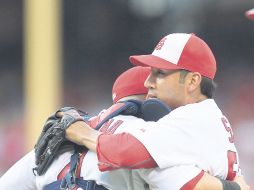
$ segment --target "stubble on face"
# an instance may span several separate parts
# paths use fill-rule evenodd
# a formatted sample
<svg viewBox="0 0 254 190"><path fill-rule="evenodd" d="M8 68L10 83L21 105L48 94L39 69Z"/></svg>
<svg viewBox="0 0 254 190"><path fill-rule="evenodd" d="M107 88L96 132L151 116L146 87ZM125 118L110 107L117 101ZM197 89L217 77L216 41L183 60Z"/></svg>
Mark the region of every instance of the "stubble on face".
<svg viewBox="0 0 254 190"><path fill-rule="evenodd" d="M152 69L152 72L150 77L148 80L148 84L150 83L148 95L148 98L158 98L164 102L172 108L170 109L174 109L184 104L184 94L185 94L184 90L185 78L184 80L185 71L183 74L182 70L168 70Z"/></svg>

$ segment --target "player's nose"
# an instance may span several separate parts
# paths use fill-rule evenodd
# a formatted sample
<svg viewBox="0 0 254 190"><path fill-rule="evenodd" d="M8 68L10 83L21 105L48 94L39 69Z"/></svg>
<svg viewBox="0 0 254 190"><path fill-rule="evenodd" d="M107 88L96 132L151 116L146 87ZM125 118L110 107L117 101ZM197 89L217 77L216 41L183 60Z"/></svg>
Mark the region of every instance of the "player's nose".
<svg viewBox="0 0 254 190"><path fill-rule="evenodd" d="M144 86L149 89L151 88L155 88L155 78L153 74L154 73L150 73L150 74L147 78L144 83Z"/></svg>

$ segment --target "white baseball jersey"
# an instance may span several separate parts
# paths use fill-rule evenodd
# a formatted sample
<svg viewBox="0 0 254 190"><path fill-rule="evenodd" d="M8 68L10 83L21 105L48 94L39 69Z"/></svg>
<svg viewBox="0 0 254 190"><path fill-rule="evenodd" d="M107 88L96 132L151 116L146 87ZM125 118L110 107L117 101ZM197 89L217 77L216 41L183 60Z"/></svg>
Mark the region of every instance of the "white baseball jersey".
<svg viewBox="0 0 254 190"><path fill-rule="evenodd" d="M219 178L232 180L236 175L240 175L240 171L237 151L234 142L234 138L232 129L227 119L212 99L208 99L199 103L191 104L177 108L162 118L157 122L146 122L133 120L123 124L129 125L124 129L128 128L130 133L138 139L145 146L160 168L161 169L149 170L140 170L137 172L141 172L141 176L146 176L146 181L151 184L151 188L158 189L180 189L184 183L179 181L183 179L173 180L169 184L165 184L165 175L172 179L172 176L182 174L186 177L185 182L186 182L200 172L199 168L214 176L221 177ZM191 170L184 170L185 167L194 168ZM134 126L139 126L139 130ZM176 172L177 169L179 173Z"/></svg>

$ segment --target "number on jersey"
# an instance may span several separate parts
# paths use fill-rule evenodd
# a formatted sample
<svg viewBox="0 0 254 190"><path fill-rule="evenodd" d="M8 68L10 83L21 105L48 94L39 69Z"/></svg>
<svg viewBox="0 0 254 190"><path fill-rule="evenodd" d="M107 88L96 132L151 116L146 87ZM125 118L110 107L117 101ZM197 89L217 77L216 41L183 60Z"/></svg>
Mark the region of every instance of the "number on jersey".
<svg viewBox="0 0 254 190"><path fill-rule="evenodd" d="M236 175L239 171L240 170L239 163L238 159L237 152L232 150L228 150L227 154L228 164L228 174L226 179L229 180L233 180L236 176ZM228 133L229 135L228 139L230 143L234 143L234 137L232 129L229 122L228 121L224 116L221 120L225 129Z"/></svg>
<svg viewBox="0 0 254 190"><path fill-rule="evenodd" d="M222 119L221 117L221 120L226 130L229 134L230 135L229 138L228 137L230 143L234 143L234 137L232 129L228 121L224 116Z"/></svg>
<svg viewBox="0 0 254 190"><path fill-rule="evenodd" d="M229 180L233 180L236 176L240 169L238 159L237 153L233 151L229 150L227 154L228 160L228 174L226 179Z"/></svg>

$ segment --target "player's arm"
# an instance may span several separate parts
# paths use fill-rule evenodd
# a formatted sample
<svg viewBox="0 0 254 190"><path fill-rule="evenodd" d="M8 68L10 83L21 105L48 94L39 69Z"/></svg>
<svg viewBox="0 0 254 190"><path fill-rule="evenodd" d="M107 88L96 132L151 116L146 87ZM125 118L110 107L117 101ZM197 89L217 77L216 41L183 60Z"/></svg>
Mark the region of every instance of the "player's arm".
<svg viewBox="0 0 254 190"><path fill-rule="evenodd" d="M70 127L66 129L66 138L71 141L79 145L81 145L85 146L90 150L96 152L97 145L97 141L99 137L102 133L90 127L89 125L82 121L78 121L74 123L70 126Z"/></svg>
<svg viewBox="0 0 254 190"><path fill-rule="evenodd" d="M0 185L1 189L5 189L6 190L11 189L28 190L32 190L37 189L36 186L36 178L34 174L33 173L32 168L35 167L35 160L34 151L32 151L27 154L21 159L17 162L5 173L3 175L0 179Z"/></svg>
<svg viewBox="0 0 254 190"><path fill-rule="evenodd" d="M133 130L133 126L140 126L147 125L144 120L151 121L157 121L157 120L170 112L170 110L167 105L165 105L157 100L150 100L146 101L142 104L136 101L131 100L115 104L102 114L99 118L97 122L100 122L96 127L114 116L119 114L130 115L135 115L137 114L144 119L137 119L138 122L132 125L121 127L127 132L116 135L108 134L103 134L91 128L95 128L90 124L86 122L80 121L71 122L72 124L64 127L66 131L65 136L67 139L79 145L85 146L91 150L97 153L99 160L100 166L100 170L117 169L121 167L132 168L147 168L156 167L157 165L143 144L138 141L134 136L130 135L126 129ZM64 116L65 114L69 115L72 113L62 112L57 112L57 116L60 117ZM155 110L155 112L147 111L145 110ZM70 123L70 122L61 122L64 126L64 123ZM141 152L144 154L137 154L137 152ZM76 118L76 115L73 115L72 118ZM42 144L45 144L44 140ZM127 123L128 121L124 122Z"/></svg>
<svg viewBox="0 0 254 190"><path fill-rule="evenodd" d="M239 185L234 182L223 180L216 178L205 172L201 169L192 165L178 165L173 167L162 169L157 168L153 169L146 170L146 169L135 170L134 173L144 179L151 189L166 189L170 186L171 189L188 190L240 190L239 184L242 190L249 190L249 189L243 178L238 178L242 181L238 181Z"/></svg>
<svg viewBox="0 0 254 190"><path fill-rule="evenodd" d="M60 154L65 150L73 149L75 148L74 144L66 139L66 130L72 124L77 122L77 127L81 123L77 121L82 121L89 124L87 125L98 130L103 124L102 131L107 132L109 125L108 120L120 114L127 115L139 115L141 108L141 102L135 100L130 100L128 101L122 102L112 105L109 109L105 110L95 117L91 118L85 113L72 107L65 107L60 109L53 114L53 119L52 117L48 118L46 123L43 128L43 130L36 144L35 148L36 166L35 170L38 175L43 175L51 164L55 157ZM77 138L74 138L73 142L83 145L82 143L76 142ZM83 136L77 136L80 134L75 133L75 137L83 138ZM88 136L95 133L87 134ZM92 149L89 145L86 146ZM115 127L121 126L120 124ZM79 131L78 129L74 132ZM85 133L83 132L81 135ZM89 143L91 142L89 139Z"/></svg>
<svg viewBox="0 0 254 190"><path fill-rule="evenodd" d="M200 180L199 180L195 186L194 190L250 190L250 188L245 181L243 177L244 176L239 176L234 179L234 181L223 180L210 175L208 173L204 173L204 174Z"/></svg>
<svg viewBox="0 0 254 190"><path fill-rule="evenodd" d="M66 138L75 143L81 145L85 146L89 149L97 153L98 158L99 162L99 169L102 171L124 168L134 169L141 168L152 168L158 166L142 143L129 133L111 134L104 134L91 128L84 122L78 121L71 125L66 131Z"/></svg>
<svg viewBox="0 0 254 190"><path fill-rule="evenodd" d="M173 167L168 169L169 171L165 170L167 175L169 184L174 184L177 188L175 189L186 190L247 190L251 189L249 187L244 180L242 176L240 177L236 177L234 181L225 180L212 176L206 172L196 167L190 166L176 166L178 167ZM191 176L195 176L196 177L191 177ZM165 171L161 170L163 172L165 172ZM179 176L181 176L180 180Z"/></svg>

